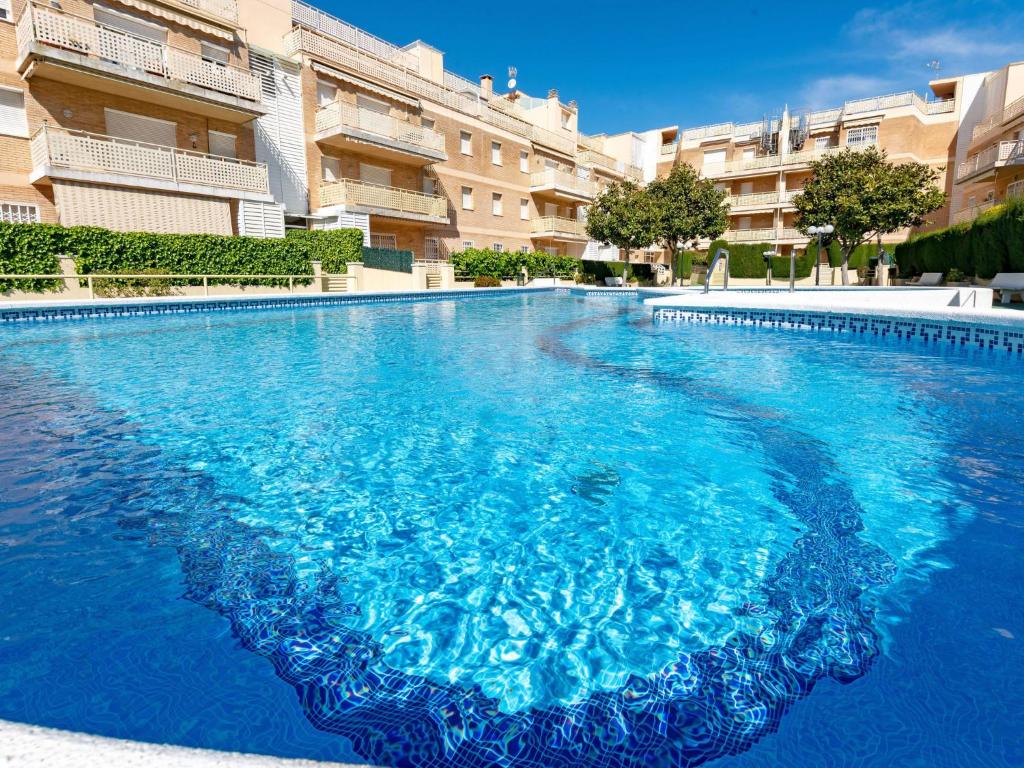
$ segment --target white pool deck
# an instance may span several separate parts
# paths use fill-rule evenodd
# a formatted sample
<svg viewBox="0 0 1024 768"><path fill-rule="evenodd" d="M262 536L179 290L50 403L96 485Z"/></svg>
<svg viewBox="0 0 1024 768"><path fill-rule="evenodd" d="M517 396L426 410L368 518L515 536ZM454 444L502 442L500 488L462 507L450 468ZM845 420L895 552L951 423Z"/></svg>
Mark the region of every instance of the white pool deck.
<svg viewBox="0 0 1024 768"><path fill-rule="evenodd" d="M34 726L0 720L0 765L12 768L370 768L363 766L281 758L147 743L109 738Z"/></svg>

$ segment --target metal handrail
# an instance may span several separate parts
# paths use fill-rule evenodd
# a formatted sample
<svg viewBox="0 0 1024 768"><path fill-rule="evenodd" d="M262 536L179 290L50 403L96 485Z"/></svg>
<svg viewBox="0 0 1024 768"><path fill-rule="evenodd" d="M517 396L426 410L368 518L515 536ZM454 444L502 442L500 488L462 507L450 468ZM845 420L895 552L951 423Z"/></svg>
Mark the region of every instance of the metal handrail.
<svg viewBox="0 0 1024 768"><path fill-rule="evenodd" d="M729 251L723 247L719 247L716 251L714 257L711 261L705 276L704 294L709 293L711 278L719 260L724 256L725 262L725 268L723 290L728 290L729 270Z"/></svg>
<svg viewBox="0 0 1024 768"><path fill-rule="evenodd" d="M177 279L202 280L204 295L209 296L209 280L247 278L256 280L275 279L288 279L290 292L294 291L295 279L313 281L319 276L312 274L169 274L123 274L90 273L82 274L0 274L0 280L86 280L90 299L95 299L94 280L119 279L143 279L158 280Z"/></svg>

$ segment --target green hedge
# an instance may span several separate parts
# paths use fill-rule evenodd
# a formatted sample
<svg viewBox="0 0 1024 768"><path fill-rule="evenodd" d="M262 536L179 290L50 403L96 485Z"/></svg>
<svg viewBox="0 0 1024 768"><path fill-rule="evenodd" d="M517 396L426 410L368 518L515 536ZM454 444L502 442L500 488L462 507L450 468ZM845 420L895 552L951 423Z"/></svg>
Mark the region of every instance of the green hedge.
<svg viewBox="0 0 1024 768"><path fill-rule="evenodd" d="M362 247L361 251L363 264L370 268L397 272L412 273L413 251L366 247Z"/></svg>
<svg viewBox="0 0 1024 768"><path fill-rule="evenodd" d="M181 235L138 232L120 232L94 227L65 227L49 224L0 224L0 270L4 273L55 273L59 271L58 254L72 256L79 274L125 273L138 274L273 274L312 275L312 260L322 260L325 272L345 272L344 263L361 259L362 232L357 229L292 233L283 239L206 235ZM0 289L42 290L60 288L59 281L0 281ZM187 280L162 281L103 281L104 289L129 288L128 283L139 282L140 286L188 284ZM285 280L252 280L252 284L286 285Z"/></svg>
<svg viewBox="0 0 1024 768"><path fill-rule="evenodd" d="M869 262L877 256L877 243L865 243L855 249L851 255L848 267L853 270L869 266ZM842 253L841 248L837 242L833 242L826 248L829 259L829 266L834 267L842 267ZM817 241L811 241L807 247L807 252L814 258L817 254ZM892 245L883 245L890 254L892 250Z"/></svg>
<svg viewBox="0 0 1024 768"><path fill-rule="evenodd" d="M988 210L972 222L916 235L896 247L895 253L902 277L906 277L928 272L948 273L950 269L956 269L968 276L990 279L1000 272L1024 272L1024 198L1019 198Z"/></svg>
<svg viewBox="0 0 1024 768"><path fill-rule="evenodd" d="M774 246L769 243L746 244L730 243L724 240L717 240L711 244L706 261L710 261L717 249L723 247L730 252L729 273L730 278L767 279L767 264L762 256L765 251L774 250ZM795 267L796 280L811 276L815 259L807 250L797 255ZM772 260L772 279L789 279L790 258L783 256L774 256Z"/></svg>
<svg viewBox="0 0 1024 768"><path fill-rule="evenodd" d="M301 240L307 247L310 260L322 262L322 272L332 274L343 274L347 272L347 263L360 261L362 257L363 233L360 229L339 229L337 230L287 230L287 238L294 242Z"/></svg>
<svg viewBox="0 0 1024 768"><path fill-rule="evenodd" d="M520 253L516 252L498 252L488 249L469 249L452 254L451 261L457 274L474 278L481 275L486 275L497 278L513 279L518 277L524 265L531 277L573 277L580 271L580 260L571 256L550 255L545 252Z"/></svg>

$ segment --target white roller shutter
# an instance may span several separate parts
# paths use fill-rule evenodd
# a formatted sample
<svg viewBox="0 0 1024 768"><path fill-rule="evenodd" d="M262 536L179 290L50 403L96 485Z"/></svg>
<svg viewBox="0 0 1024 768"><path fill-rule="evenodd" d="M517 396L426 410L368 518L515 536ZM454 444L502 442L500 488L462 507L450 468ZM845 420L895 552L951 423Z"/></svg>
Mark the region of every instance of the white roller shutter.
<svg viewBox="0 0 1024 768"><path fill-rule="evenodd" d="M176 124L172 122L107 108L105 114L107 134L114 137L160 145L173 147L177 145L176 132Z"/></svg>
<svg viewBox="0 0 1024 768"><path fill-rule="evenodd" d="M280 204L263 202L240 200L238 208L238 231L240 235L265 238L283 238L285 234L284 208Z"/></svg>
<svg viewBox="0 0 1024 768"><path fill-rule="evenodd" d="M224 133L210 130L209 133L209 154L232 158L236 158L236 137L232 134Z"/></svg>
<svg viewBox="0 0 1024 768"><path fill-rule="evenodd" d="M336 181L341 179L341 159L329 156L321 156L322 180L326 182Z"/></svg>
<svg viewBox="0 0 1024 768"><path fill-rule="evenodd" d="M24 97L24 93L20 90L0 88L0 134L23 137L28 136L28 131Z"/></svg>
<svg viewBox="0 0 1024 768"><path fill-rule="evenodd" d="M391 186L391 169L372 165L364 163L360 163L360 179L366 183L389 187Z"/></svg>
<svg viewBox="0 0 1024 768"><path fill-rule="evenodd" d="M362 94L357 94L357 106L364 109L383 115L390 115L390 108L388 103L383 101L366 96Z"/></svg>
<svg viewBox="0 0 1024 768"><path fill-rule="evenodd" d="M724 165L726 158L726 149L715 150L705 151L703 157L704 161L703 163L704 167L711 167Z"/></svg>
<svg viewBox="0 0 1024 768"><path fill-rule="evenodd" d="M98 6L94 6L94 17L96 22L105 26L120 30L136 37L163 44L167 43L167 29L159 25L126 13L105 8Z"/></svg>

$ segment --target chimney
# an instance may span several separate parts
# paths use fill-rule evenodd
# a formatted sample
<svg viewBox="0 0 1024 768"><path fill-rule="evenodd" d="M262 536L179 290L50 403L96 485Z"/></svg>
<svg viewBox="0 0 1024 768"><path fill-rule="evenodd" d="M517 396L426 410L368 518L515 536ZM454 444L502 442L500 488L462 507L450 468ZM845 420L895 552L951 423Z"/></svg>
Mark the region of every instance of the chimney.
<svg viewBox="0 0 1024 768"><path fill-rule="evenodd" d="M484 99L489 100L493 94L493 76L485 74L480 77L480 86Z"/></svg>
<svg viewBox="0 0 1024 768"><path fill-rule="evenodd" d="M549 90L549 91L547 96L548 100L553 100L558 101L558 90L553 88Z"/></svg>

